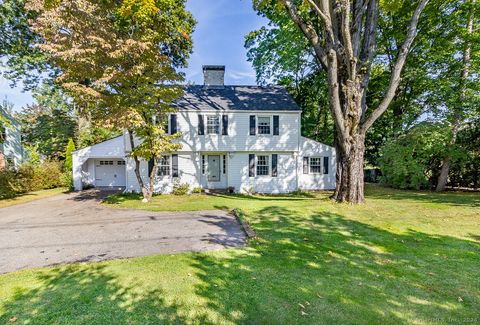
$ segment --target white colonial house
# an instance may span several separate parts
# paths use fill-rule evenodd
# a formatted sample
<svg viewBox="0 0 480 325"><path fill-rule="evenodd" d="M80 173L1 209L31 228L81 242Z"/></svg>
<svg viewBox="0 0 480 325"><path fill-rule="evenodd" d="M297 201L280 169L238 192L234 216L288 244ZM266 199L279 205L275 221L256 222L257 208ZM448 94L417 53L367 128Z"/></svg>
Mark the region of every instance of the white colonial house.
<svg viewBox="0 0 480 325"><path fill-rule="evenodd" d="M332 147L301 136L301 109L288 94L286 90L280 87L240 86L224 86L225 66L203 66L204 85L186 86L184 96L174 103L177 112L169 116L168 131L173 134L178 132L182 135L177 141L182 145L181 149L160 159L156 182L156 192L167 193L172 191L174 184L188 184L191 190L195 188L224 190L230 189L236 192L282 193L302 190L331 189L335 188L335 151ZM73 157L74 188L79 191L88 186L125 188L127 192L140 190L134 171L134 161L129 157L130 147L127 133L118 137L74 152ZM141 162L141 174L147 181L151 165L146 160Z"/></svg>

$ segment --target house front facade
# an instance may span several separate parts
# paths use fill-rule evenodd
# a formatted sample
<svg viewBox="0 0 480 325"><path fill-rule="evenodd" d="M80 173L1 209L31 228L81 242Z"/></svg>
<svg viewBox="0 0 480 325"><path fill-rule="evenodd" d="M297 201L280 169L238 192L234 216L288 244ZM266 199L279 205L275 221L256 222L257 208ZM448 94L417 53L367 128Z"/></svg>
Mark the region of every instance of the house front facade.
<svg viewBox="0 0 480 325"><path fill-rule="evenodd" d="M181 137L177 140L182 147L178 151L161 157L158 164L155 186L156 193L170 193L176 184L188 184L190 189L230 189L236 192L285 193L300 189L311 190L335 188L335 152L333 148L301 136L301 110L282 87L224 86L224 66L204 66L205 84L200 86L186 86L184 95L173 104L178 110L169 116L167 129L170 134L180 133ZM74 188L79 191L86 186L109 187L121 187L137 193L140 189L134 171L135 165L133 159L129 158L130 147L127 133L116 138L76 151L73 155ZM153 164L142 160L140 173L146 181Z"/></svg>

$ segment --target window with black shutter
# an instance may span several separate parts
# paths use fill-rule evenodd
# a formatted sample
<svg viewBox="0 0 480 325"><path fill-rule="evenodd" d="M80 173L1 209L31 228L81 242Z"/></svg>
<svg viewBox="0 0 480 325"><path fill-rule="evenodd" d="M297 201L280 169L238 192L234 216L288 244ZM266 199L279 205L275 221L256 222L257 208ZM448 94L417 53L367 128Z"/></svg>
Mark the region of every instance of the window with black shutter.
<svg viewBox="0 0 480 325"><path fill-rule="evenodd" d="M151 174L154 166L154 160L152 159L151 158L148 162L148 176L150 177Z"/></svg>
<svg viewBox="0 0 480 325"><path fill-rule="evenodd" d="M272 162L271 160L272 168L272 177L277 177L278 174L277 169L278 155L276 154L272 154L272 158L271 156Z"/></svg>
<svg viewBox="0 0 480 325"><path fill-rule="evenodd" d="M204 121L203 115L199 114L198 115L198 135L203 135L205 134Z"/></svg>
<svg viewBox="0 0 480 325"><path fill-rule="evenodd" d="M255 115L250 115L250 135L256 135L256 119Z"/></svg>
<svg viewBox="0 0 480 325"><path fill-rule="evenodd" d="M178 159L178 154L173 154L171 155L172 159L172 177L179 177Z"/></svg>
<svg viewBox="0 0 480 325"><path fill-rule="evenodd" d="M329 157L323 157L323 174L328 174L329 172Z"/></svg>
<svg viewBox="0 0 480 325"><path fill-rule="evenodd" d="M278 115L274 115L273 118L273 135L279 135L279 117Z"/></svg>
<svg viewBox="0 0 480 325"><path fill-rule="evenodd" d="M309 172L309 157L303 157L303 172L304 174L308 174Z"/></svg>
<svg viewBox="0 0 480 325"><path fill-rule="evenodd" d="M175 114L171 114L170 119L170 134L172 134L172 135L177 133L177 115Z"/></svg>
<svg viewBox="0 0 480 325"><path fill-rule="evenodd" d="M249 154L249 177L255 177L255 155L253 154Z"/></svg>
<svg viewBox="0 0 480 325"><path fill-rule="evenodd" d="M223 115L222 118L222 135L228 135L228 115Z"/></svg>

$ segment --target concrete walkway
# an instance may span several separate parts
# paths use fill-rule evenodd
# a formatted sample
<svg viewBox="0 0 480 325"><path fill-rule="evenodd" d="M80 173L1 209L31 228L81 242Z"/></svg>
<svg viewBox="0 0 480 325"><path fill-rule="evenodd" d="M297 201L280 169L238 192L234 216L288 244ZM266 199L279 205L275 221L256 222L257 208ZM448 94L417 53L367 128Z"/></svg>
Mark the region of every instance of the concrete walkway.
<svg viewBox="0 0 480 325"><path fill-rule="evenodd" d="M234 247L242 247L245 243L245 234L234 217L223 211L167 212L155 212L136 210L112 209L99 204L97 192L92 191L73 194L64 194L23 204L8 207L0 209L0 273L12 272L19 269L61 264L142 256L164 253L173 253L189 251L203 251Z"/></svg>

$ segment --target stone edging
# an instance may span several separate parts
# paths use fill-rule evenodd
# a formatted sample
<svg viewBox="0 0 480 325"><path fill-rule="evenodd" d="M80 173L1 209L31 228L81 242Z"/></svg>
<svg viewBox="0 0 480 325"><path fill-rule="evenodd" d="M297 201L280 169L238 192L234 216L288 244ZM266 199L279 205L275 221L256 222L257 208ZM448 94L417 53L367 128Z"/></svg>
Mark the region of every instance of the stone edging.
<svg viewBox="0 0 480 325"><path fill-rule="evenodd" d="M237 219L241 225L248 238L251 239L257 237L256 233L255 232L248 222L245 220L243 212L239 209L233 209L232 212L233 214Z"/></svg>

